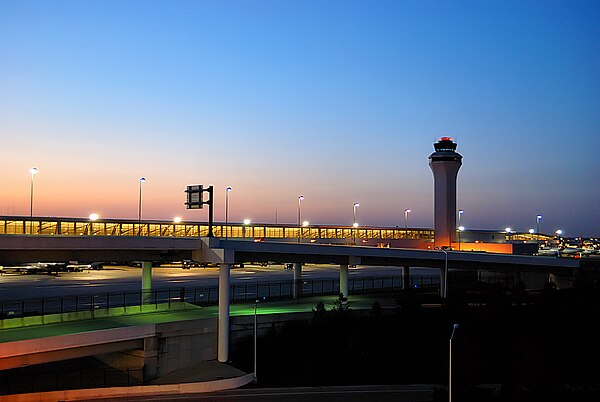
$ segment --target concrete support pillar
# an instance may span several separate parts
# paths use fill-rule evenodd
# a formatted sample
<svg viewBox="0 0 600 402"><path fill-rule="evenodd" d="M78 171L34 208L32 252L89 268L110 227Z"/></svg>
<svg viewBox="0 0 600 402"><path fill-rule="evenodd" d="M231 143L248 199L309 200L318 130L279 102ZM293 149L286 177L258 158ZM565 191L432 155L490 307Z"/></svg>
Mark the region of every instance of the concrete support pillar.
<svg viewBox="0 0 600 402"><path fill-rule="evenodd" d="M445 269L446 268L441 268L440 271L440 297L445 298L447 297L447 273Z"/></svg>
<svg viewBox="0 0 600 402"><path fill-rule="evenodd" d="M347 298L349 294L348 291L348 264L344 264L340 265L340 292L343 296Z"/></svg>
<svg viewBox="0 0 600 402"><path fill-rule="evenodd" d="M293 297L294 299L301 298L302 296L302 264L300 263L294 263L293 266L294 277L293 284L294 284L293 289Z"/></svg>
<svg viewBox="0 0 600 402"><path fill-rule="evenodd" d="M147 304L151 303L152 281L152 262L142 262L142 304Z"/></svg>
<svg viewBox="0 0 600 402"><path fill-rule="evenodd" d="M220 264L219 269L219 303L218 336L218 362L227 362L229 349L229 334L230 328L229 324L230 316L230 264Z"/></svg>
<svg viewBox="0 0 600 402"><path fill-rule="evenodd" d="M153 380L157 378L158 370L158 340L155 336L151 338L144 338L144 345L143 356L144 360L143 373L143 380L148 381Z"/></svg>
<svg viewBox="0 0 600 402"><path fill-rule="evenodd" d="M402 290L406 290L410 289L410 266L406 265L402 267Z"/></svg>

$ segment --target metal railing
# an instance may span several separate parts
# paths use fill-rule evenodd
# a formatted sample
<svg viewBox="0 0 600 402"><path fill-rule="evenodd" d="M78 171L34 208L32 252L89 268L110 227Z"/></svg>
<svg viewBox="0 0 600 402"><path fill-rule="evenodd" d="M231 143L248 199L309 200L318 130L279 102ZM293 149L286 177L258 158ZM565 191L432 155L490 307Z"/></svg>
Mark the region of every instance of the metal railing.
<svg viewBox="0 0 600 402"><path fill-rule="evenodd" d="M82 312L91 312L84 318L106 317L114 309L124 309L115 314L135 313L142 311L147 312L171 309L173 303L189 303L201 306L218 305L218 286L190 288L182 287L175 288L157 289L147 292L138 291L132 292L120 292L15 300L0 301L0 319L5 319ZM286 281L231 284L231 303L245 303L264 297L271 301L292 299L294 289L294 280ZM399 276L349 278L348 284L349 294L364 294L401 290L403 278ZM302 281L302 297L339 294L339 279L311 279ZM439 290L439 276L410 276L410 288L435 291Z"/></svg>

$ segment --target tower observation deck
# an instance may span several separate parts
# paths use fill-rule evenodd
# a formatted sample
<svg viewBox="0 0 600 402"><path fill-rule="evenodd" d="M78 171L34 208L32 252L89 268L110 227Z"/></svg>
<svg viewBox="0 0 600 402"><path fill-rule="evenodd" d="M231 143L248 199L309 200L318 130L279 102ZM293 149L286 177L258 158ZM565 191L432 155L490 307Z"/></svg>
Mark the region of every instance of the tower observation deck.
<svg viewBox="0 0 600 402"><path fill-rule="evenodd" d="M432 170L434 177L434 234L435 232L434 245L440 247L451 246L453 241L456 241L456 185L457 175L462 163L462 155L456 152L457 145L451 137L441 137L434 145L435 152L429 156L429 164Z"/></svg>

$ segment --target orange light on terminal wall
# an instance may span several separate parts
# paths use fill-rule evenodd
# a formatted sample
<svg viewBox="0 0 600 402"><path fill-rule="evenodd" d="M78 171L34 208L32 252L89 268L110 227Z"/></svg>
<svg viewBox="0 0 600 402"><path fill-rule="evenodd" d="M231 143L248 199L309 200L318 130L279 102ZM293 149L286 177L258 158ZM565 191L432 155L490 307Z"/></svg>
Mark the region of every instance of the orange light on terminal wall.
<svg viewBox="0 0 600 402"><path fill-rule="evenodd" d="M454 141L454 139L450 137L445 136L443 137L438 138L438 141Z"/></svg>

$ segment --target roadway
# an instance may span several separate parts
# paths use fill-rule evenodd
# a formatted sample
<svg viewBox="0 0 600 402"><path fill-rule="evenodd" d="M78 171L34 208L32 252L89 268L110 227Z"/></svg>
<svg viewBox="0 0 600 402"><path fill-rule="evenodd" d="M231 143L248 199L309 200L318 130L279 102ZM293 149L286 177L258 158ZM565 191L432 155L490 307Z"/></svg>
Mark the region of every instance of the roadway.
<svg viewBox="0 0 600 402"><path fill-rule="evenodd" d="M139 291L141 287L141 271L140 267L116 266L108 266L102 270L87 270L80 272L68 272L55 275L35 275L5 274L0 277L0 301L95 294ZM174 266L170 267L153 267L153 288L158 289L185 287L218 287L218 269L213 267L184 269ZM266 267L255 265L245 265L244 268L235 268L231 270L233 284L264 282L293 281L293 270L287 270L281 265L273 265ZM367 266L349 267L349 278L392 276L400 276L402 272L400 267ZM327 264L306 264L302 270L303 279L339 279L339 266ZM411 268L411 275L424 275L439 276L439 269Z"/></svg>
<svg viewBox="0 0 600 402"><path fill-rule="evenodd" d="M354 401L358 402L399 401L424 402L433 401L433 386L429 385L365 385L359 386L304 387L294 388L243 388L232 390L198 394L114 398L113 400L125 402L148 401L272 401L303 401L310 400L314 402L338 402Z"/></svg>

